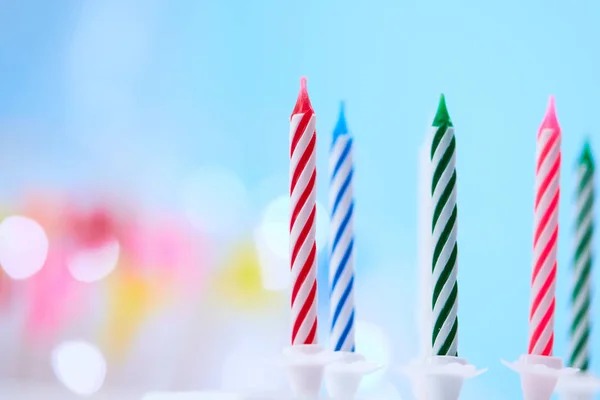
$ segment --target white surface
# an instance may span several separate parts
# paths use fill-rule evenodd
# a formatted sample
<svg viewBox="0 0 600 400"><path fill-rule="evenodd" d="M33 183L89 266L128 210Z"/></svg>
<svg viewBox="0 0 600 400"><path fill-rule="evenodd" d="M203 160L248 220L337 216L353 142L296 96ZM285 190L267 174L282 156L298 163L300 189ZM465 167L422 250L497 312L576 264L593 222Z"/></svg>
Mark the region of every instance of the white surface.
<svg viewBox="0 0 600 400"><path fill-rule="evenodd" d="M94 395L87 397L79 396L56 384L49 383L43 384L28 382L22 382L2 381L0 384L0 399L21 400L80 400L84 399L93 400L289 400L293 400L293 397L286 394L244 395L215 391L179 392L151 392L145 393L139 390L130 390L104 389ZM377 400L387 400L387 396L382 397L377 397ZM366 398L358 396L357 400L366 400ZM318 398L324 400L330 400L325 397ZM400 397L392 397L396 400Z"/></svg>
<svg viewBox="0 0 600 400"><path fill-rule="evenodd" d="M93 395L89 396L80 396L59 385L50 383L42 384L27 382L18 382L4 381L0 383L0 399L21 400L80 400L84 399L93 400L247 400L258 400L263 397L250 397L238 395L230 393L205 391L191 392L153 392L145 393L141 390L128 390L104 389ZM270 399L270 397L264 397L264 399Z"/></svg>
<svg viewBox="0 0 600 400"><path fill-rule="evenodd" d="M210 392L179 392L147 393L141 400L244 400L250 398L231 393L216 392Z"/></svg>
<svg viewBox="0 0 600 400"><path fill-rule="evenodd" d="M88 397L83 397L71 392L58 384L47 384L27 382L10 382L4 381L0 383L0 399L21 400L79 400L83 399L94 400L137 400L141 399L143 395L143 391L123 390L101 390L97 393Z"/></svg>

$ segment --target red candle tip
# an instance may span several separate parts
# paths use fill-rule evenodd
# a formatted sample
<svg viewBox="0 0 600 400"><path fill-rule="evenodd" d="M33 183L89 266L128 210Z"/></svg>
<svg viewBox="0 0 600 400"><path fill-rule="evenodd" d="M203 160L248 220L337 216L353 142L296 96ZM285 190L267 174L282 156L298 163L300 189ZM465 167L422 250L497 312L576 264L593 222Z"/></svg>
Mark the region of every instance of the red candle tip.
<svg viewBox="0 0 600 400"><path fill-rule="evenodd" d="M560 130L560 126L557 117L556 113L555 98L551 95L549 98L548 105L544 119L540 128L540 132L546 129L554 130L558 132Z"/></svg>
<svg viewBox="0 0 600 400"><path fill-rule="evenodd" d="M308 94L307 89L307 82L306 77L301 77L300 82L300 90L292 115L305 113L313 110Z"/></svg>
<svg viewBox="0 0 600 400"><path fill-rule="evenodd" d="M301 90L307 91L307 78L303 76L303 77L300 78L300 84Z"/></svg>

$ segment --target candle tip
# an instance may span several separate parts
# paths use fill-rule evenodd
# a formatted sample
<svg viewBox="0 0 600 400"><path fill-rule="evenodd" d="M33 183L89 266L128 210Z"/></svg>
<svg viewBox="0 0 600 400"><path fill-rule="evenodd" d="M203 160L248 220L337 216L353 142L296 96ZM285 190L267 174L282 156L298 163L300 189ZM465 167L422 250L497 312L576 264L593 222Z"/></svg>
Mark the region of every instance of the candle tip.
<svg viewBox="0 0 600 400"><path fill-rule="evenodd" d="M560 131L560 127L558 121L556 113L555 97L552 95L549 96L548 104L546 112L544 119L540 128L540 135L543 130L548 129L553 130Z"/></svg>
<svg viewBox="0 0 600 400"><path fill-rule="evenodd" d="M584 165L591 169L594 169L594 165L595 165L593 156L589 139L586 139L584 143L580 158L580 164Z"/></svg>
<svg viewBox="0 0 600 400"><path fill-rule="evenodd" d="M301 90L307 91L307 78L304 76L303 75L300 79L300 86Z"/></svg>
<svg viewBox="0 0 600 400"><path fill-rule="evenodd" d="M313 110L309 97L307 89L307 84L306 77L302 76L300 80L300 89L297 100L292 115L297 114L302 114Z"/></svg>
<svg viewBox="0 0 600 400"><path fill-rule="evenodd" d="M344 135L349 133L347 126L345 115L345 103L342 101L340 104L340 110L338 120L333 133L333 139L334 143L335 141L339 136Z"/></svg>
<svg viewBox="0 0 600 400"><path fill-rule="evenodd" d="M447 109L446 102L444 94L441 94L439 103L437 111L433 122L433 126L443 126L441 125L453 126Z"/></svg>

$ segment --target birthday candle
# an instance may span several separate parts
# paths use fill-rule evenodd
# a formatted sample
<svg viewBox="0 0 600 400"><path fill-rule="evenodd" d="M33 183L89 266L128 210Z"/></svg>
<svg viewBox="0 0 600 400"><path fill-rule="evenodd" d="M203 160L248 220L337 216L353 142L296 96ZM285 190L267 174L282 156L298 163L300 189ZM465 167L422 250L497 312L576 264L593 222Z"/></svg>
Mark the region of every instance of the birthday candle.
<svg viewBox="0 0 600 400"><path fill-rule="evenodd" d="M571 300L572 311L571 318L571 337L569 361L571 366L587 372L589 365L590 312L591 292L592 249L594 222L594 178L595 166L589 143L586 142L579 161L577 177L576 217L575 236L575 251L573 265L574 283Z"/></svg>
<svg viewBox="0 0 600 400"><path fill-rule="evenodd" d="M330 178L329 204L331 215L329 244L330 248L329 268L331 320L331 333L330 337L332 350L337 351L355 351L354 309L354 254L353 250L354 240L353 213L354 208L353 185L353 140L347 128L344 112L344 105L342 104L338 121L334 130L329 162Z"/></svg>
<svg viewBox="0 0 600 400"><path fill-rule="evenodd" d="M418 327L418 335L420 339L419 348L419 357L424 358L430 356L432 348L430 335L431 329L431 315L432 311L431 302L432 298L431 287L432 268L431 249L431 223L432 219L430 203L431 203L431 180L430 165L431 135L428 133L419 151L418 156L418 197L417 201L418 215L417 227L418 243L418 256L419 288L417 321Z"/></svg>
<svg viewBox="0 0 600 400"><path fill-rule="evenodd" d="M316 218L316 118L308 96L306 85L306 78L302 77L298 98L290 119L290 254L292 291L291 298L292 330L292 345L316 344L317 318L317 293Z"/></svg>
<svg viewBox="0 0 600 400"><path fill-rule="evenodd" d="M551 95L545 117L539 129L537 137L534 218L533 263L532 279L528 353L532 355L551 356L553 352L556 274L557 270L557 253L559 194L560 190L559 181L561 154L560 146L561 142L561 132L556 115L554 98Z"/></svg>
<svg viewBox="0 0 600 400"><path fill-rule="evenodd" d="M433 122L433 135L430 152L431 168L432 226L432 245L433 249L432 262L432 305L433 313L432 318L433 328L432 337L433 355L440 356L458 356L457 348L458 342L458 295L457 274L458 270L457 257L457 214L456 163L456 144L453 126L447 110L444 95L441 95L439 106Z"/></svg>

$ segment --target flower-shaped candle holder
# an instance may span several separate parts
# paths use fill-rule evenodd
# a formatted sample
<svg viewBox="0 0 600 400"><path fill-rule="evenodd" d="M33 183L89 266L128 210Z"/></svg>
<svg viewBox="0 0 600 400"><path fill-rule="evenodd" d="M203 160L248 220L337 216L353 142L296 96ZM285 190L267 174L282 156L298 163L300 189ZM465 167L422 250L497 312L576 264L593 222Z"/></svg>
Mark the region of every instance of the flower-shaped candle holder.
<svg viewBox="0 0 600 400"><path fill-rule="evenodd" d="M524 354L515 362L511 363L501 360L505 365L520 375L523 395L525 400L549 400L554 392L557 382L560 378L577 373L577 369L563 367L562 359L557 357Z"/></svg>

